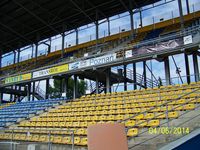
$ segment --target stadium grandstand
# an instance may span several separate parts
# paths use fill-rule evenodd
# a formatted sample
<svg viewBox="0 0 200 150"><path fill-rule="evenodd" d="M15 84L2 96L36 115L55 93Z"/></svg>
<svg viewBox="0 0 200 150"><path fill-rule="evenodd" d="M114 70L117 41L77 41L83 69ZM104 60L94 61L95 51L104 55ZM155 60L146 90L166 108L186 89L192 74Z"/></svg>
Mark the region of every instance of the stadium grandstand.
<svg viewBox="0 0 200 150"><path fill-rule="evenodd" d="M195 150L199 149L200 143L200 75L199 71L200 59L200 0L194 0L67 0L44 0L40 1L34 0L0 0L0 7L0 142L0 150L147 150Z"/></svg>

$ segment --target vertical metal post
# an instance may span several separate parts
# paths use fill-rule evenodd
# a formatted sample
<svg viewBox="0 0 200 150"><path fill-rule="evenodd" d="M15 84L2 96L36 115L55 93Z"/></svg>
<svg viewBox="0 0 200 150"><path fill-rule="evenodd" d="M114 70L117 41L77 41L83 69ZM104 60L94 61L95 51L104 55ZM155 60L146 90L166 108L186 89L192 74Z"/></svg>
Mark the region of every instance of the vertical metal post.
<svg viewBox="0 0 200 150"><path fill-rule="evenodd" d="M2 50L0 48L0 69L2 66Z"/></svg>
<svg viewBox="0 0 200 150"><path fill-rule="evenodd" d="M189 84L191 82L190 79L190 75L189 62L188 56L185 52L184 55L185 61L186 75L187 83Z"/></svg>
<svg viewBox="0 0 200 150"><path fill-rule="evenodd" d="M108 36L112 35L111 34L110 23L110 22L109 18L107 18L108 26Z"/></svg>
<svg viewBox="0 0 200 150"><path fill-rule="evenodd" d="M35 81L33 81L33 85L32 90L33 91L32 96L32 101L34 101L35 93Z"/></svg>
<svg viewBox="0 0 200 150"><path fill-rule="evenodd" d="M72 150L74 150L74 130L72 133Z"/></svg>
<svg viewBox="0 0 200 150"><path fill-rule="evenodd" d="M130 15L130 19L131 33L131 40L133 38L134 30L134 24L133 15L133 11L131 10L129 11Z"/></svg>
<svg viewBox="0 0 200 150"><path fill-rule="evenodd" d="M137 75L136 70L136 63L134 61L133 66L133 79L134 83L133 88L135 91L137 88L137 83L136 85L137 81L137 78L136 73Z"/></svg>
<svg viewBox="0 0 200 150"><path fill-rule="evenodd" d="M190 0L186 0L186 2L187 14L190 14L189 1Z"/></svg>
<svg viewBox="0 0 200 150"><path fill-rule="evenodd" d="M124 91L127 91L127 65L123 65L124 69L123 68L124 72Z"/></svg>
<svg viewBox="0 0 200 150"><path fill-rule="evenodd" d="M65 38L65 33L62 33L62 47L61 58L64 58L65 48L64 50Z"/></svg>
<svg viewBox="0 0 200 150"><path fill-rule="evenodd" d="M49 97L49 79L46 79L46 90L45 99L48 99Z"/></svg>
<svg viewBox="0 0 200 150"><path fill-rule="evenodd" d="M77 97L77 75L74 75L74 81L73 94L73 99L75 100Z"/></svg>
<svg viewBox="0 0 200 150"><path fill-rule="evenodd" d="M20 56L20 49L18 49L17 52L18 52L17 61L17 68L19 68Z"/></svg>
<svg viewBox="0 0 200 150"><path fill-rule="evenodd" d="M1 91L0 93L0 105L2 103L3 97L3 93Z"/></svg>
<svg viewBox="0 0 200 150"><path fill-rule="evenodd" d="M95 21L96 33L96 41L98 45L99 33L99 26L98 21L99 20Z"/></svg>
<svg viewBox="0 0 200 150"><path fill-rule="evenodd" d="M144 27L143 26L142 13L142 8L139 9L140 19L140 27Z"/></svg>
<svg viewBox="0 0 200 150"><path fill-rule="evenodd" d="M170 77L170 70L169 59L167 56L164 60L165 76L166 81L166 85L170 85L171 84Z"/></svg>
<svg viewBox="0 0 200 150"><path fill-rule="evenodd" d="M35 66L37 63L38 51L38 43L36 43L35 46L36 46L35 51Z"/></svg>
<svg viewBox="0 0 200 150"><path fill-rule="evenodd" d="M31 84L29 82L27 85L27 97L28 101L30 101L30 97L31 89Z"/></svg>
<svg viewBox="0 0 200 150"><path fill-rule="evenodd" d="M16 62L16 53L17 52L13 51L14 55L13 62L14 65Z"/></svg>
<svg viewBox="0 0 200 150"><path fill-rule="evenodd" d="M66 99L68 96L68 83L69 77L67 75L64 80L64 88L63 86L64 90L63 88L65 95Z"/></svg>
<svg viewBox="0 0 200 150"><path fill-rule="evenodd" d="M184 20L183 13L182 4L182 0L178 0L178 4L180 17L181 29L183 32L184 28Z"/></svg>
<svg viewBox="0 0 200 150"><path fill-rule="evenodd" d="M193 53L193 60L194 70L195 78L195 82L198 82L199 80L199 69L198 64L197 53L195 53L197 52Z"/></svg>
<svg viewBox="0 0 200 150"><path fill-rule="evenodd" d="M110 74L111 68L108 68L106 71L106 93L110 93L111 92L110 79Z"/></svg>
<svg viewBox="0 0 200 150"><path fill-rule="evenodd" d="M78 29L75 29L76 33L76 45L80 44L79 43L78 33Z"/></svg>
<svg viewBox="0 0 200 150"><path fill-rule="evenodd" d="M143 71L144 81L144 85L147 89L147 83L146 70L146 61L143 61Z"/></svg>
<svg viewBox="0 0 200 150"><path fill-rule="evenodd" d="M96 94L99 94L99 80L97 74L96 75Z"/></svg>

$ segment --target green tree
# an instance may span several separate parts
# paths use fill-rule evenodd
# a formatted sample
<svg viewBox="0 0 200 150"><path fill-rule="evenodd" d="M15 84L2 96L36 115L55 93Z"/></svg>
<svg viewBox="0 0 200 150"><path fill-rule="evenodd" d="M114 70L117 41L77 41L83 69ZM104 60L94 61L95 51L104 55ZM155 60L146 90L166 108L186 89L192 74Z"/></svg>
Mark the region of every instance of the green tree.
<svg viewBox="0 0 200 150"><path fill-rule="evenodd" d="M50 97L55 98L61 97L61 91L60 93L61 89L60 91L61 85L61 80L56 80L55 78L54 83L54 84L53 88L51 85L49 88L49 93L53 93L54 94ZM77 92L78 96L80 96L84 95L87 88L87 85L85 81L83 80L77 80L78 94ZM67 97L69 98L73 98L73 90L74 80L75 79L69 78L68 82ZM64 78L62 81L64 82Z"/></svg>

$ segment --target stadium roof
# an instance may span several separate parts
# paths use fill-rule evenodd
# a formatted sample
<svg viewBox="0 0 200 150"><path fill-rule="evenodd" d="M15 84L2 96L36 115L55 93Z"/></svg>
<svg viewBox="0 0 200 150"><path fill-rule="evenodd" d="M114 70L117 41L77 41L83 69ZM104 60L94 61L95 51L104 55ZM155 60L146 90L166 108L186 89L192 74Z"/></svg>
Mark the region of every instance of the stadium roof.
<svg viewBox="0 0 200 150"><path fill-rule="evenodd" d="M94 0L31 0L1 0L0 3L0 50L2 50L2 54L4 54L27 45L32 44L63 32L64 31L68 31L95 21L96 20L100 20L127 11L131 8L133 9L141 7L158 1L160 0Z"/></svg>

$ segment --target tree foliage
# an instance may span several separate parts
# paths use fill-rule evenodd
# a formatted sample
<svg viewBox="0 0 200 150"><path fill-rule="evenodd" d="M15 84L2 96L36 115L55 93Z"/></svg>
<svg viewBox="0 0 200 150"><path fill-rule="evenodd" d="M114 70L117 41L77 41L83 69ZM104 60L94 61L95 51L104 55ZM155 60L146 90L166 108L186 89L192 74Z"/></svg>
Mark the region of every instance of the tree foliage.
<svg viewBox="0 0 200 150"><path fill-rule="evenodd" d="M54 82L54 86L50 86L49 89L49 93L51 93L51 98L56 98L61 97L62 92L61 91L62 86L61 85L62 81L64 84L65 80L64 79L62 80L56 80L55 78ZM86 83L84 80L77 80L77 86L78 88L77 95L80 96L84 95L87 88L87 84ZM71 99L72 97L73 99L73 92L74 80L73 78L69 78L68 81L68 83L67 88L68 86L67 93L67 98Z"/></svg>

